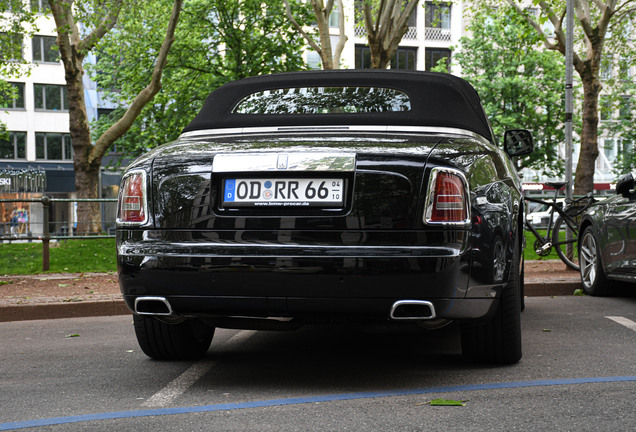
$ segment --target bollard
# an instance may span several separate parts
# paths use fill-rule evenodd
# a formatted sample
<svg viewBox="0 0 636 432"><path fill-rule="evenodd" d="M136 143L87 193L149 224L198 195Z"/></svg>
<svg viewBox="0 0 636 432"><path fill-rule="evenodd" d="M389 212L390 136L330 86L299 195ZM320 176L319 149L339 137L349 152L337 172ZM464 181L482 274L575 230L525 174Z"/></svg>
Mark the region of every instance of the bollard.
<svg viewBox="0 0 636 432"><path fill-rule="evenodd" d="M49 212L50 198L46 196L42 196L41 200L43 208L43 233L42 237L43 249L43 271L49 271L49 244L50 240L49 225Z"/></svg>

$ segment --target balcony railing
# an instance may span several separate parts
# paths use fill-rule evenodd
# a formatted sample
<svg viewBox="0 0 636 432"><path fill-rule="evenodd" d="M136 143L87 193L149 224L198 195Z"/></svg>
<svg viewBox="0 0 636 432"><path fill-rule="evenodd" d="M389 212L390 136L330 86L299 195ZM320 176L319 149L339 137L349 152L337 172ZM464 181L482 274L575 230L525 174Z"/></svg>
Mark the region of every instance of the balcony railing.
<svg viewBox="0 0 636 432"><path fill-rule="evenodd" d="M451 33L450 29L437 28L425 27L425 40L444 41L451 41Z"/></svg>
<svg viewBox="0 0 636 432"><path fill-rule="evenodd" d="M408 27L408 29L404 36L403 35L403 40L413 40L417 39L417 28L415 27ZM354 36L357 37L363 38L367 36L367 34L366 29L362 26L356 26L354 29Z"/></svg>

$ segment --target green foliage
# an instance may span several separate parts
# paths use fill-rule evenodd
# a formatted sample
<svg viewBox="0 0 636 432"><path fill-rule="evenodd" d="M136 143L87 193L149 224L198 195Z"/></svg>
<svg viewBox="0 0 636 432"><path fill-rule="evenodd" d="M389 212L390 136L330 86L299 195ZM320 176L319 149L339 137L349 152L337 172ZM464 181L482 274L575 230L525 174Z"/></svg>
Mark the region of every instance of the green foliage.
<svg viewBox="0 0 636 432"><path fill-rule="evenodd" d="M434 67L430 70L433 72L445 73L449 73L448 66L448 62L446 58L440 58L436 63Z"/></svg>
<svg viewBox="0 0 636 432"><path fill-rule="evenodd" d="M115 239L111 238L103 239L85 239L69 240L61 242L51 242L49 251L50 261L50 273L108 272L116 272L116 256ZM42 273L42 253L43 247L41 241L32 243L8 243L0 244L0 274L31 274Z"/></svg>
<svg viewBox="0 0 636 432"><path fill-rule="evenodd" d="M540 170L545 174L558 176L563 170L563 166L557 155L558 144L564 141L563 123L564 115L563 89L564 65L560 53L544 50L538 36L524 19L510 7L501 7L496 9L482 8L476 11L468 28L471 36L460 39L461 48L454 57L461 67L463 75L477 90L494 129L495 136L502 138L504 130L520 128L530 129L535 137L535 151L519 163L519 168L529 167Z"/></svg>
<svg viewBox="0 0 636 432"><path fill-rule="evenodd" d="M636 46L633 42L633 30L636 26L636 10L632 10L631 14L627 14L621 19L613 21L610 29L612 37L607 39L601 69L602 69L601 78L604 91L601 97L599 108L601 112L601 121L599 125L600 135L617 139L619 150L613 166L614 173L617 177L621 175L636 169L636 153L634 149L636 145L636 130L634 126L636 118L636 73L633 69L636 65Z"/></svg>
<svg viewBox="0 0 636 432"><path fill-rule="evenodd" d="M5 81L0 78L0 112L2 109L1 107L6 107L11 102L13 94L14 88ZM6 125L0 120L0 140L7 140L9 137L6 131Z"/></svg>
<svg viewBox="0 0 636 432"><path fill-rule="evenodd" d="M9 76L16 76L29 71L28 63L24 57L23 48L23 42L25 37L29 37L37 31L35 24L36 15L30 11L26 3L21 0L0 0L0 12L8 11L11 14L4 14L0 20L0 75Z"/></svg>
<svg viewBox="0 0 636 432"><path fill-rule="evenodd" d="M249 76L305 69L302 54L305 42L291 27L281 2L264 3L256 0L192 0L185 3L162 81L162 90L144 109L130 131L116 143L117 149L133 156L177 137L199 110L209 93L224 83ZM136 3L134 11L126 11L119 19L116 28L104 37L97 49L97 68L90 72L100 88L111 89L107 96L115 104L124 107L143 89L150 74L165 31L166 19L171 3L164 0L155 0L147 3ZM97 136L122 115L122 109L101 120L93 128L93 136ZM295 17L308 17L308 10L297 1L293 5Z"/></svg>

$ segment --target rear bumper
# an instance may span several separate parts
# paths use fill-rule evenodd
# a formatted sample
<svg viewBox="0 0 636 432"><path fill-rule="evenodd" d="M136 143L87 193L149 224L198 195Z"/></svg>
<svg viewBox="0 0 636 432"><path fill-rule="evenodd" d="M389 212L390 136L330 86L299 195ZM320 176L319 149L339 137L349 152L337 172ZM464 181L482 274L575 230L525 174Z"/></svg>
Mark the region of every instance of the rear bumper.
<svg viewBox="0 0 636 432"><path fill-rule="evenodd" d="M503 286L491 286L487 289L470 289L470 256L462 240L449 246L385 245L364 246L338 245L253 244L203 241L173 242L147 241L135 236L118 241L118 266L121 291L129 308L134 311L135 300L139 297L155 296L165 298L175 315L317 318L330 317L372 319L388 319L391 308L396 301L407 300L429 301L434 305L437 317L461 320L472 320L487 316L496 305L498 293Z"/></svg>

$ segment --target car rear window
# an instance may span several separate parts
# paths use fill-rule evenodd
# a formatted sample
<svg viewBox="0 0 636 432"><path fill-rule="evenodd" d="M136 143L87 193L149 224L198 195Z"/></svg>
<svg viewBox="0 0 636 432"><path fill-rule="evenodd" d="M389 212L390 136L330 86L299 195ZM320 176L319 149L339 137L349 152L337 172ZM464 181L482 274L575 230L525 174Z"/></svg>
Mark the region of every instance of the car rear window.
<svg viewBox="0 0 636 432"><path fill-rule="evenodd" d="M298 87L296 88L285 88L262 91L251 94L240 101L232 111L238 114L325 114L348 113L390 112L411 111L411 104L408 96L404 93L395 89L372 87Z"/></svg>

